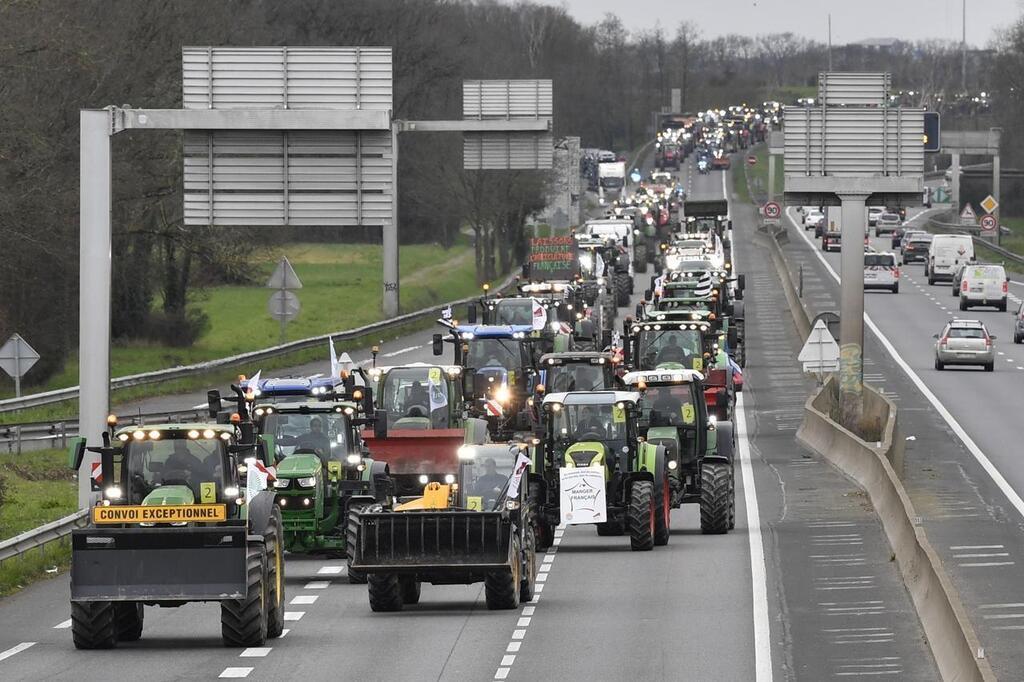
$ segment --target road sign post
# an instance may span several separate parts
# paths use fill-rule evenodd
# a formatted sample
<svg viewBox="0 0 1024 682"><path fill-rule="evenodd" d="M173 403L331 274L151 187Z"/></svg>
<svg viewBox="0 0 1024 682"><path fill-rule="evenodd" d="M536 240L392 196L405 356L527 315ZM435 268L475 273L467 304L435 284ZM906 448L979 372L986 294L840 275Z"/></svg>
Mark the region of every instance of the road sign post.
<svg viewBox="0 0 1024 682"><path fill-rule="evenodd" d="M280 342L282 346L286 341L286 330L288 322L296 317L301 308L299 300L290 290L302 288L302 284L286 256L282 257L267 283L267 287L276 290L268 302L268 311L273 318L280 322Z"/></svg>
<svg viewBox="0 0 1024 682"><path fill-rule="evenodd" d="M780 205L774 201L770 201L765 203L762 210L766 224L778 224L782 210Z"/></svg>
<svg viewBox="0 0 1024 682"><path fill-rule="evenodd" d="M15 380L15 398L21 398L21 379L28 370L39 360L40 356L19 334L14 333L0 349L0 368ZM17 454L21 455L20 425L16 430Z"/></svg>

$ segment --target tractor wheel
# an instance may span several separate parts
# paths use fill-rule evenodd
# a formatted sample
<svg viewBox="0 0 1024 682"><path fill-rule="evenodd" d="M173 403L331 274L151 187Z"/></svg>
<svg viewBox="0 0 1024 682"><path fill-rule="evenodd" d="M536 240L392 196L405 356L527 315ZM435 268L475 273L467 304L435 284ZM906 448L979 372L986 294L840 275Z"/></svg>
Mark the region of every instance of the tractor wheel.
<svg viewBox="0 0 1024 682"><path fill-rule="evenodd" d="M628 273L617 273L614 278L615 300L616 307L628 306L629 302L630 288L632 281Z"/></svg>
<svg viewBox="0 0 1024 682"><path fill-rule="evenodd" d="M646 244L638 244L635 246L634 257L634 269L636 273L642 274L647 272L648 261L647 246Z"/></svg>
<svg viewBox="0 0 1024 682"><path fill-rule="evenodd" d="M143 631L144 611L144 605L140 602L119 602L114 605L114 615L118 641L136 641L140 639Z"/></svg>
<svg viewBox="0 0 1024 682"><path fill-rule="evenodd" d="M653 484L649 481L642 480L633 483L628 508L628 519L631 549L635 551L647 551L653 549L654 545L655 523L655 506Z"/></svg>
<svg viewBox="0 0 1024 682"><path fill-rule="evenodd" d="M402 599L404 604L418 604L421 593L421 582L413 575L401 576L399 580L402 594Z"/></svg>
<svg viewBox="0 0 1024 682"><path fill-rule="evenodd" d="M246 560L247 590L244 598L221 601L221 614L222 640L225 646L244 647L259 647L264 645L267 639L268 623L267 554L263 545L251 544L248 548Z"/></svg>
<svg viewBox="0 0 1024 682"><path fill-rule="evenodd" d="M493 610L506 610L518 608L521 588L520 579L521 570L520 553L520 541L518 536L513 536L511 554L514 559L511 566L511 570L505 571L492 571L485 575L485 597L488 609Z"/></svg>
<svg viewBox="0 0 1024 682"><path fill-rule="evenodd" d="M735 470L733 467L730 471L729 514L728 530L735 530Z"/></svg>
<svg viewBox="0 0 1024 682"><path fill-rule="evenodd" d="M275 508L272 514L270 525L264 537L264 542L267 549L268 575L268 593L267 638L279 638L284 630L285 594L285 564L281 539L283 533L280 509Z"/></svg>
<svg viewBox="0 0 1024 682"><path fill-rule="evenodd" d="M730 468L727 464L716 462L701 464L701 484L700 513L701 529L703 534L721 534L727 532L729 524L730 498Z"/></svg>
<svg viewBox="0 0 1024 682"><path fill-rule="evenodd" d="M371 574L366 577L368 588L368 593L371 610L375 612L393 612L402 610L404 601L403 596L402 584L397 574Z"/></svg>
<svg viewBox="0 0 1024 682"><path fill-rule="evenodd" d="M668 544L670 538L671 510L671 497L670 486L667 476L662 485L662 493L658 496L655 515L654 546L663 546Z"/></svg>
<svg viewBox="0 0 1024 682"><path fill-rule="evenodd" d="M113 648L117 641L117 630L114 605L110 602L71 602L72 624L71 628L75 647L79 649L106 649Z"/></svg>
<svg viewBox="0 0 1024 682"><path fill-rule="evenodd" d="M351 584L363 584L367 582L367 578L365 574L353 570L351 567L355 552L355 545L357 537L358 521L358 509L350 509L348 516L348 521L346 527L346 544L347 570L348 582Z"/></svg>
<svg viewBox="0 0 1024 682"><path fill-rule="evenodd" d="M525 545L523 558L525 565L521 578L519 592L520 602L529 602L533 599L535 582L537 573L535 538L533 534L527 530L524 541Z"/></svg>
<svg viewBox="0 0 1024 682"><path fill-rule="evenodd" d="M602 537L609 536L621 536L624 532L623 524L619 521L610 521L596 524L597 534Z"/></svg>

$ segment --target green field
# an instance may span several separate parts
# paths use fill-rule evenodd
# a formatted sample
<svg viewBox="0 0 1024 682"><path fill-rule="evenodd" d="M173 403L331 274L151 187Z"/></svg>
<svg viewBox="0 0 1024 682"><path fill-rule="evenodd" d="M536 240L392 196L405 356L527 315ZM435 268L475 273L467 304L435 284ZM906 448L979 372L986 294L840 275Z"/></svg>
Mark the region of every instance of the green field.
<svg viewBox="0 0 1024 682"><path fill-rule="evenodd" d="M68 467L66 453L48 449L24 455L0 454L0 541L71 514L77 509L77 487L72 470ZM6 561L0 566L0 597L14 591L33 579L55 574L66 566L70 555L67 541L48 544L43 551L32 550L23 557Z"/></svg>
<svg viewBox="0 0 1024 682"><path fill-rule="evenodd" d="M380 246L361 244L350 245L297 243L278 249L259 265L256 281L266 281L281 255L288 256L304 286L297 292L302 308L297 318L287 326L287 340L294 340L365 325L381 319L382 271ZM114 345L111 352L112 376L121 376L204 361L276 345L279 341L279 324L267 314L267 301L271 291L261 286L222 286L205 289L195 294L192 303L209 317L210 328L193 346L177 348L142 342ZM400 248L401 310L407 312L470 295L477 290L472 247L463 242L446 251L437 245L409 245ZM26 389L33 392L72 386L78 383L78 357L72 357L61 371L42 386L31 386ZM5 380L1 385L5 395L13 395L13 383Z"/></svg>
<svg viewBox="0 0 1024 682"><path fill-rule="evenodd" d="M1012 230L1012 235L1002 235L1000 246L1017 254L1024 255L1024 218L1016 217L1000 217L1001 224ZM976 249L978 258L993 262L1005 262L1004 258L1000 254L979 245ZM1019 274L1024 274L1024 266L1011 261L1005 261L1007 271Z"/></svg>

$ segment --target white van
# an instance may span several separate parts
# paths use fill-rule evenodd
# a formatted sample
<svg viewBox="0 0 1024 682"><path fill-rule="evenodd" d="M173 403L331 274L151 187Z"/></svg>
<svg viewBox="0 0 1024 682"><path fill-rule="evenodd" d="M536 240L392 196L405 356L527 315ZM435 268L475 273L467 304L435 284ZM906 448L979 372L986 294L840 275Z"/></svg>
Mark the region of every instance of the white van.
<svg viewBox="0 0 1024 682"><path fill-rule="evenodd" d="M929 286L940 280L952 280L957 268L960 263L974 260L974 248L972 238L968 235L946 234L942 235L935 235L930 245L925 266L925 273Z"/></svg>
<svg viewBox="0 0 1024 682"><path fill-rule="evenodd" d="M897 263L895 254L888 252L871 252L864 254L864 289L886 289L894 293L898 293L900 272Z"/></svg>
<svg viewBox="0 0 1024 682"><path fill-rule="evenodd" d="M965 310L973 306L995 306L999 310L1005 312L1007 308L1008 280L1004 267L998 264L970 264L965 267L961 280L959 296L960 300L960 310Z"/></svg>

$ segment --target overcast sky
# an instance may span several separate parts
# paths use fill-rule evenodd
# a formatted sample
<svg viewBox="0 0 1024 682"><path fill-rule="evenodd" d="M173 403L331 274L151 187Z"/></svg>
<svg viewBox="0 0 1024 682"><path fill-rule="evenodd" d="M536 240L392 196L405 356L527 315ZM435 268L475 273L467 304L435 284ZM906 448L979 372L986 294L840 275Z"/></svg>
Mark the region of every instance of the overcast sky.
<svg viewBox="0 0 1024 682"><path fill-rule="evenodd" d="M616 13L630 30L652 28L657 22L671 35L680 21L687 20L697 24L706 38L731 33L750 35L789 31L825 42L827 38L827 15L831 12L833 44L842 44L873 38L896 37L911 40L938 38L960 40L962 29L962 0L533 0L546 4L563 6L583 24L597 23L607 12ZM971 46L984 47L989 43L995 30L1012 24L1022 13L1022 0L967 0L967 41Z"/></svg>

